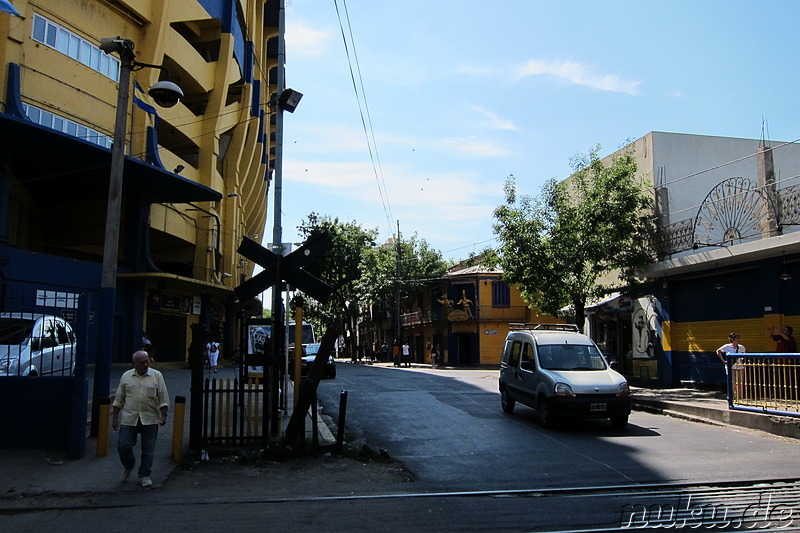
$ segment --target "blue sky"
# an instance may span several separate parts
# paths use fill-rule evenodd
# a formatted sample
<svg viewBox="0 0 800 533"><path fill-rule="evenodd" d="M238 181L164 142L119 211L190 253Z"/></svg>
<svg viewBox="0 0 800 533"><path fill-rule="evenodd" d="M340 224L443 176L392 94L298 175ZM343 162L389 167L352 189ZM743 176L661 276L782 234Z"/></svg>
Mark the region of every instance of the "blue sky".
<svg viewBox="0 0 800 533"><path fill-rule="evenodd" d="M681 0L661 1L413 0L394 2L368 0L286 0L287 86L305 94L294 114L285 114L283 185L283 242L300 240L295 227L312 211L379 230L379 243L394 234L398 220L403 236L417 233L448 259L461 259L494 243L492 211L503 202L502 185L512 172L522 193L537 195L545 179L570 175L570 157L601 143L603 156L652 130L759 139L764 119L770 140L785 141L800 139L800 117L798 68L800 1ZM272 236L272 197L266 235ZM346 50L339 21L341 17L347 39ZM351 73L351 64L359 93L357 98Z"/></svg>

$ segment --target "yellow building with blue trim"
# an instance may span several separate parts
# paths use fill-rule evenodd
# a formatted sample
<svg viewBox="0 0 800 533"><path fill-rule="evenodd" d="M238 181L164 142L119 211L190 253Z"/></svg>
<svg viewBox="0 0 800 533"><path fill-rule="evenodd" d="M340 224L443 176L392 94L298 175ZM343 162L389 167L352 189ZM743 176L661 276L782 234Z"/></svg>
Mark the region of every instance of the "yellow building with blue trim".
<svg viewBox="0 0 800 533"><path fill-rule="evenodd" d="M194 323L222 336L227 354L236 341L235 317L242 307L235 302L232 289L252 274L254 265L235 252L244 236L260 240L267 218L267 195L274 166L275 136L274 103L277 97L280 3L276 0L81 0L13 0L20 17L0 12L0 243L0 305L3 311L31 310L77 317L76 312L42 304L46 293L85 294L89 307L86 346L92 361L101 323L99 290L120 66L119 54L107 54L99 47L102 38L119 37L133 41L136 65L129 90L132 104L126 109L125 156L112 362L129 361L132 351L141 347L143 331L151 339L158 361L185 361ZM146 95L150 86L167 79L180 87L185 97L173 108L160 108Z"/></svg>

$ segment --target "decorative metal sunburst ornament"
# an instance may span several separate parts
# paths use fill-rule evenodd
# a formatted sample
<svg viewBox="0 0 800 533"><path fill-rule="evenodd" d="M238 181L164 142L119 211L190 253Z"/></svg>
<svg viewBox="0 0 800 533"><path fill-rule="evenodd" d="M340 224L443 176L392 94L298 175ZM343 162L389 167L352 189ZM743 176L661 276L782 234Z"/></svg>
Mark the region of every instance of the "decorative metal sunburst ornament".
<svg viewBox="0 0 800 533"><path fill-rule="evenodd" d="M770 198L750 179L742 177L732 177L721 182L710 191L704 200L695 219L694 232L694 245L717 246L727 246L759 238L775 224L776 211Z"/></svg>

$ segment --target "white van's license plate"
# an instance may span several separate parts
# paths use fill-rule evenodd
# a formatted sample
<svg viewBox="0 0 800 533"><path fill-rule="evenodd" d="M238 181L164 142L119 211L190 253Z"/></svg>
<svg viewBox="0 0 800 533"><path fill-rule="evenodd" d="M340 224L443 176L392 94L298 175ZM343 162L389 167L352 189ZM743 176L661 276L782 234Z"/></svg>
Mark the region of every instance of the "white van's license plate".
<svg viewBox="0 0 800 533"><path fill-rule="evenodd" d="M590 411L593 412L599 412L606 411L607 409L607 404L605 403L591 403L590 406Z"/></svg>

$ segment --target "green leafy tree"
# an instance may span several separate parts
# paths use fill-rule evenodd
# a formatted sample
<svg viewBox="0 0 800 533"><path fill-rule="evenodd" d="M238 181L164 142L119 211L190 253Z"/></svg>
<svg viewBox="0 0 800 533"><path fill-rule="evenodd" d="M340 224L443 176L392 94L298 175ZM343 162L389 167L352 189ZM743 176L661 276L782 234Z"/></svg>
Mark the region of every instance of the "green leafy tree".
<svg viewBox="0 0 800 533"><path fill-rule="evenodd" d="M358 315L358 303L362 297L358 290L358 281L361 277L359 266L364 255L374 247L377 229L365 229L355 222L343 222L329 216L322 216L312 212L301 224L298 228L300 232L306 239L320 233L329 233L333 242L333 248L303 269L318 277L333 287L334 293L330 300L324 305L309 299L305 301L305 313L309 320L323 326L334 320L340 320L346 329L345 339L354 339Z"/></svg>
<svg viewBox="0 0 800 533"><path fill-rule="evenodd" d="M571 305L574 311L576 324L582 328L585 322L585 304L622 285L635 285L637 270L654 260L653 245L652 198L636 175L637 168L632 149L625 150L613 157L611 164L607 167L598 156L600 144L587 154L575 156L571 161L574 173L569 179L559 182L552 178L544 184L539 198L518 195L514 175L508 177L505 187L505 204L496 208L494 230L500 241L497 258L507 281L520 287L526 300L546 313L557 315L564 306Z"/></svg>

